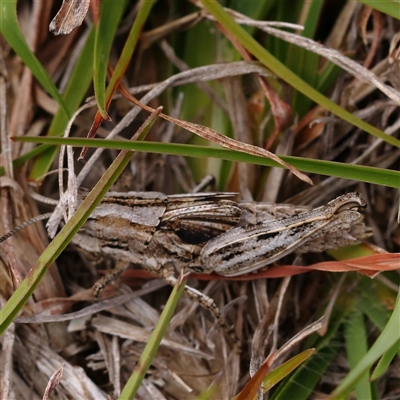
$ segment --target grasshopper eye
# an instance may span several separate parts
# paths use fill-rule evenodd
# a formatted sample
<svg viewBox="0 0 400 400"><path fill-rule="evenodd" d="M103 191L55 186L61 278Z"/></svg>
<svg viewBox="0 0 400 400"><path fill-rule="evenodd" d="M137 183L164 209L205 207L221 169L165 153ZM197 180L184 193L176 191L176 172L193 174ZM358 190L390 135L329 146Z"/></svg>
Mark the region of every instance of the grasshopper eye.
<svg viewBox="0 0 400 400"><path fill-rule="evenodd" d="M349 193L339 197L328 203L331 206L333 206L335 214L341 213L346 210L358 210L366 207L366 203L361 194L355 192L353 193Z"/></svg>
<svg viewBox="0 0 400 400"><path fill-rule="evenodd" d="M336 210L335 213L340 213L346 210L358 210L365 207L365 205L359 202L353 201L351 201L339 206Z"/></svg>

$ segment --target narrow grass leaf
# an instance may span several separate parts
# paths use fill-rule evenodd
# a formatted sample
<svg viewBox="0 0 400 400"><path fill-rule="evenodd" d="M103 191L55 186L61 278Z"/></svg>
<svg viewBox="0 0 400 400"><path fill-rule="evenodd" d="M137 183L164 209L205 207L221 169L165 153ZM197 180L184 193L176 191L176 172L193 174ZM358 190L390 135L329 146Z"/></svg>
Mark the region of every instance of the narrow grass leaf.
<svg viewBox="0 0 400 400"><path fill-rule="evenodd" d="M51 147L50 145L41 145L36 147L19 157L15 159L14 159L12 164L14 169L17 168L21 166L28 161L41 154ZM0 176L3 176L5 172L4 171L4 167L0 167Z"/></svg>
<svg viewBox="0 0 400 400"><path fill-rule="evenodd" d="M240 162L244 162L267 166L279 167L280 165L269 159L233 150L202 146L198 146L182 144L146 142L136 142L113 140L70 138L30 137L13 137L13 140L24 142L40 143L57 145L66 144L73 146L84 147L98 147L120 149L125 149L162 154L180 155L191 157L211 157ZM280 156L281 159L288 163L305 172L313 173L364 182L377 184L391 187L400 188L400 173L399 171L328 161L289 156Z"/></svg>
<svg viewBox="0 0 400 400"><path fill-rule="evenodd" d="M312 184L311 179L307 176L299 171L295 168L278 157L266 149L243 142L238 141L222 134L209 127L190 122L172 117L162 113L159 115L164 119L177 125L199 136L223 147L229 149L244 152L248 154L269 158L277 163L282 165L290 170L297 177L307 183ZM152 112L152 108L139 102L137 99L130 95L128 91L120 88L121 93L135 104L147 111Z"/></svg>
<svg viewBox="0 0 400 400"><path fill-rule="evenodd" d="M94 87L98 108L101 115L104 119L109 119L106 109L105 88L108 61L110 52L117 28L127 4L127 0L114 2L104 1L101 3L99 24L96 27L94 54L94 73L93 77Z"/></svg>
<svg viewBox="0 0 400 400"><path fill-rule="evenodd" d="M234 397L234 400L251 400L255 398L262 382L263 386L263 392L265 393L278 383L303 363L314 353L315 349L309 349L292 358L270 372L268 374L268 370L273 360L273 355L267 359L238 395Z"/></svg>
<svg viewBox="0 0 400 400"><path fill-rule="evenodd" d="M341 396L349 394L356 384L362 377L380 357L392 348L395 344L399 342L400 338L399 322L400 320L400 292L399 292L396 300L396 304L393 312L385 328L368 352L352 370L335 390L331 394L332 398L337 398Z"/></svg>
<svg viewBox="0 0 400 400"><path fill-rule="evenodd" d="M309 349L304 351L285 362L281 365L270 372L265 378L263 382L263 387L264 393L270 390L274 386L287 376L293 371L301 365L309 358L310 358L315 351L315 349Z"/></svg>
<svg viewBox="0 0 400 400"><path fill-rule="evenodd" d="M386 1L378 0L373 1L367 0L358 0L359 2L364 4L369 7L371 7L375 9L393 17L399 20L400 20L400 1L398 0L384 0Z"/></svg>
<svg viewBox="0 0 400 400"><path fill-rule="evenodd" d="M255 399L263 381L270 367L275 354L271 354L263 363L250 380L245 386L239 394L232 399L234 400L251 400Z"/></svg>
<svg viewBox="0 0 400 400"><path fill-rule="evenodd" d="M120 400L134 399L143 379L155 356L162 339L165 334L167 328L176 308L178 302L184 290L187 280L185 279L177 284L174 288L156 325L144 350L132 374L121 393L119 397Z"/></svg>
<svg viewBox="0 0 400 400"><path fill-rule="evenodd" d="M379 291L379 285L381 285L379 281L374 281L374 285L372 287L370 278L363 277L360 281L358 286L361 298L361 300L359 303L359 307L363 312L376 327L381 331L383 331L389 320L391 314L389 310L385 307L383 302L377 295L377 291Z"/></svg>
<svg viewBox="0 0 400 400"><path fill-rule="evenodd" d="M357 307L349 316L346 320L344 326L346 348L347 350L347 356L350 365L350 369L354 368L357 364L365 355L368 350L366 327L364 323L363 314ZM369 371L365 371L355 386L355 391L358 399L368 399L372 398L372 394L369 379Z"/></svg>
<svg viewBox="0 0 400 400"><path fill-rule="evenodd" d="M307 83L316 89L319 72L319 56L316 54L292 44L289 45L286 66ZM305 2L303 5L303 11L300 15L302 16L306 13L305 21L298 21L304 25L304 29L301 33L302 36L310 38L314 37L323 3L321 2ZM310 108L312 102L307 96L297 91L293 92L292 105L293 109L301 118Z"/></svg>
<svg viewBox="0 0 400 400"><path fill-rule="evenodd" d="M347 246L337 249L326 250L326 252L331 256L338 261L340 261L376 255L376 252L367 245L362 243L357 245Z"/></svg>
<svg viewBox="0 0 400 400"><path fill-rule="evenodd" d="M114 71L113 72L108 86L105 93L105 101L104 110L107 110L112 98L120 83L128 66L137 43L138 42L140 33L154 3L154 0L149 0L147 1L143 1L139 3L139 10L128 36L120 57ZM95 136L98 129L103 120L102 114L98 111L95 116L91 127L88 133L88 138L91 138ZM84 147L81 152L79 158L80 159L84 158L87 151L87 147Z"/></svg>
<svg viewBox="0 0 400 400"><path fill-rule="evenodd" d="M385 353L383 355L374 369L372 374L370 378L371 382L377 379L386 372L390 365L396 355L399 355L400 351L400 340L396 343Z"/></svg>
<svg viewBox="0 0 400 400"><path fill-rule="evenodd" d="M141 1L139 9L133 25L123 49L120 57L116 66L108 87L106 91L106 102L110 99L122 78L130 62L141 32L144 25L147 19L154 4L155 0L148 0L144 1Z"/></svg>
<svg viewBox="0 0 400 400"><path fill-rule="evenodd" d="M296 400L305 400L310 398L310 395L313 391L316 385L321 379L326 370L336 355L335 347L327 347L315 352L313 356L309 360L309 361L303 364L290 376L285 380L282 383L271 396L271 400L285 400L293 398L293 393L296 393Z"/></svg>

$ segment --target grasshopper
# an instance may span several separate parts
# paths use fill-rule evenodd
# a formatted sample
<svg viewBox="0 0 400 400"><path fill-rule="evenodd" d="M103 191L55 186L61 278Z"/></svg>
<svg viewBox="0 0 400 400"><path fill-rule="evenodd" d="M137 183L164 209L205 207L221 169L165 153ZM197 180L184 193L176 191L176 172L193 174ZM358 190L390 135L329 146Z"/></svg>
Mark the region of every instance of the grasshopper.
<svg viewBox="0 0 400 400"><path fill-rule="evenodd" d="M157 192L130 192L124 193L110 192L101 202L72 241L83 251L112 257L117 260L117 267L94 285L95 298L102 288L128 267L130 263L141 267L161 277L173 286L177 282L176 271L189 272L216 273L223 276L235 276L255 271L268 265L293 252L321 251L361 242L372 234L371 229L365 226L363 211L367 203L359 193L350 193L340 196L323 206L314 209L298 208L289 205L253 204L234 201L236 193L201 193L174 195L167 195ZM186 293L212 312L221 326L233 337L232 332L212 299L193 288L186 286Z"/></svg>

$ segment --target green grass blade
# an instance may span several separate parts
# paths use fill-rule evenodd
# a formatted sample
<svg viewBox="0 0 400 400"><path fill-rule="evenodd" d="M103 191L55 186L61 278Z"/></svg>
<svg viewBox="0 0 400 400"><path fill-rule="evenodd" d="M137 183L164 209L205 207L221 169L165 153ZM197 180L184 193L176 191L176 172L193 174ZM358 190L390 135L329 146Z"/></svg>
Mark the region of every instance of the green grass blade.
<svg viewBox="0 0 400 400"><path fill-rule="evenodd" d="M265 378L263 382L263 387L264 393L268 391L283 379L289 374L305 362L314 353L314 349L308 349L293 357L282 364L278 367L271 371Z"/></svg>
<svg viewBox="0 0 400 400"><path fill-rule="evenodd" d="M341 247L338 249L330 249L325 252L336 260L340 261L370 256L376 254L374 250L369 247L363 245L364 244L353 245Z"/></svg>
<svg viewBox="0 0 400 400"><path fill-rule="evenodd" d="M14 159L12 164L14 169L19 167L21 166L28 161L41 154L48 149L52 147L53 146L47 145L40 145L31 150L19 157L15 159ZM0 176L3 176L5 172L4 171L4 167L0 167Z"/></svg>
<svg viewBox="0 0 400 400"><path fill-rule="evenodd" d="M117 28L127 4L127 0L114 2L106 1L101 2L100 17L99 22L96 28L94 55L94 75L93 79L96 98L98 108L101 115L104 119L108 119L108 115L106 109L105 86L109 56Z"/></svg>
<svg viewBox="0 0 400 400"><path fill-rule="evenodd" d="M367 0L358 0L359 2L364 4L369 7L371 7L375 9L391 16L400 20L400 1L398 0L384 0L386 1L378 0L373 1Z"/></svg>
<svg viewBox="0 0 400 400"><path fill-rule="evenodd" d="M153 360L170 321L173 315L178 302L184 290L187 279L177 283L174 288L159 319L155 328L154 329L132 374L121 393L118 399L125 400L132 399L135 397L136 393L139 388L144 377Z"/></svg>
<svg viewBox="0 0 400 400"><path fill-rule="evenodd" d="M58 90L42 65L30 49L23 35L18 22L16 10L17 1L15 0L1 1L0 18L0 31L13 49L21 58L25 64L47 92L55 99L62 108L65 116L70 116L69 110Z"/></svg>
<svg viewBox="0 0 400 400"><path fill-rule="evenodd" d="M270 10L274 7L276 0L271 0L269 1L241 1L235 2L234 6L236 11L247 16L248 17L257 20L264 20L268 14ZM246 28L250 34L255 33L253 32L257 29L248 25Z"/></svg>
<svg viewBox="0 0 400 400"><path fill-rule="evenodd" d="M385 327L390 319L391 312L384 306L383 301L379 299L376 292L380 290L379 286L385 286L377 280L371 288L371 282L370 278L362 277L359 284L360 300L358 306L374 325L382 332ZM394 298L393 305L395 302Z"/></svg>
<svg viewBox="0 0 400 400"><path fill-rule="evenodd" d="M269 159L227 149L181 144L146 142L135 142L97 139L65 138L35 137L14 137L13 140L24 142L29 142L60 145L65 144L81 147L98 147L131 150L164 154L178 155L190 157L210 157L233 161L250 163L268 166L279 167L280 165ZM399 171L356 165L290 156L278 156L283 160L304 172L313 173L347 179L382 185L391 187L400 188L400 173Z"/></svg>
<svg viewBox="0 0 400 400"><path fill-rule="evenodd" d="M345 331L345 339L347 352L347 356L351 369L355 367L360 360L364 357L368 350L366 327L365 328L363 314L357 307L349 316L344 325ZM365 371L360 378L355 387L357 398L362 399L372 399L372 393L369 381L369 371Z"/></svg>
<svg viewBox="0 0 400 400"><path fill-rule="evenodd" d="M110 101L111 97L123 76L130 61L134 50L138 41L142 28L145 23L154 4L154 0L149 0L145 1L141 1L140 4L139 10L132 27L117 64L106 91L105 98L106 96L106 102Z"/></svg>
<svg viewBox="0 0 400 400"><path fill-rule="evenodd" d="M324 92L326 91L333 86L339 77L342 71L341 70L338 66L331 62L328 62L327 64L319 75L317 84L316 89L319 91Z"/></svg>
<svg viewBox="0 0 400 400"><path fill-rule="evenodd" d="M268 68L279 77L287 82L296 89L340 118L380 139L397 147L400 147L400 141L394 137L385 134L384 132L361 120L331 101L301 79L276 58L274 57L239 25L233 19L222 7L217 1L211 1L201 0L203 5L217 20L226 29L251 53Z"/></svg>
<svg viewBox="0 0 400 400"><path fill-rule="evenodd" d="M380 359L373 372L370 379L373 381L377 379L386 372L391 363L395 356L399 354L400 352L400 339L396 344L391 347L387 352L383 354L382 358Z"/></svg>
<svg viewBox="0 0 400 400"><path fill-rule="evenodd" d="M281 386L273 394L270 398L273 400L286 400L290 399L301 400L305 400L309 399L316 385L322 378L327 368L337 354L334 348L325 348L319 351L318 351L314 358L313 356L308 364L306 362L303 370L300 366L289 379L285 380ZM294 392L297 396L293 396Z"/></svg>
<svg viewBox="0 0 400 400"><path fill-rule="evenodd" d="M188 31L182 46L184 46L183 57L186 64L192 68L215 63L215 54L217 50L218 43L206 24L198 24ZM201 120L198 122L216 129L221 120L226 120L226 116L222 115L218 115L218 121L214 121L213 111L215 106L208 96L195 84L190 84L179 87L179 91L182 91L185 100L182 105L182 111L180 117L184 120L191 121L199 118L199 110L203 110ZM192 138L198 144L200 139ZM216 86L211 82L211 87Z"/></svg>
<svg viewBox="0 0 400 400"><path fill-rule="evenodd" d="M295 73L306 82L313 87L316 88L318 81L319 55L294 45L290 43L286 63L287 67ZM323 4L322 2L305 2L303 5L303 9L307 9L307 16L303 24L305 29L300 33L303 37L313 38L319 19L319 17ZM308 97L296 90L293 94L292 102L293 110L301 117L310 109L312 102Z"/></svg>
<svg viewBox="0 0 400 400"><path fill-rule="evenodd" d="M399 292L396 300L396 304L392 314L385 328L368 352L352 370L335 390L331 394L332 398L337 398L349 394L353 389L357 383L362 377L380 357L388 351L399 342L400 338L399 322L400 320L400 292Z"/></svg>

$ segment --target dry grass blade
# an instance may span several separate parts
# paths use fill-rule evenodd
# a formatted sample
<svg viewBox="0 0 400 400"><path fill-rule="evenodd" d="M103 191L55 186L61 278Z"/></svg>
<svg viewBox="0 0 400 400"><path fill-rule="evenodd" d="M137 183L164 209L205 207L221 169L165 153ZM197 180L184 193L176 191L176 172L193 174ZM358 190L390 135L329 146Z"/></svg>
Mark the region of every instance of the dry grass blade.
<svg viewBox="0 0 400 400"><path fill-rule="evenodd" d="M306 175L302 173L292 166L282 160L274 154L266 150L256 146L242 142L237 141L219 133L211 128L194 123L173 118L161 112L160 117L181 127L197 135L226 148L247 153L250 154L271 159L281 165L288 169L296 176L303 181L312 185L312 180ZM129 99L135 104L144 109L150 112L154 111L151 107L144 105L131 95L124 89L118 89Z"/></svg>
<svg viewBox="0 0 400 400"><path fill-rule="evenodd" d="M48 384L46 387L45 392L43 396L43 400L48 400L49 397L52 391L54 391L57 386L62 378L64 367L64 363L60 368L56 370L49 380Z"/></svg>
<svg viewBox="0 0 400 400"><path fill-rule="evenodd" d="M33 330L26 326L21 329L20 335L24 338L24 343L17 343L14 350L15 354L18 355L17 361L19 366L24 372L29 374L29 369L33 367L40 372L40 377L32 382L33 388L40 393L44 393L48 382L44 377L51 377L60 366L64 364L63 371L63 377L60 383L56 389L61 395L76 399L88 399L88 393L90 399L97 400L106 399L107 397L103 391L99 388L95 384L80 367L74 366L69 363L52 349L48 342L41 337ZM24 383L20 386L18 391L20 398L31 398L26 396L29 392L29 386Z"/></svg>
<svg viewBox="0 0 400 400"><path fill-rule="evenodd" d="M60 9L54 18L51 22L49 26L49 30L55 35L65 35L69 34L72 30L81 25L87 13L90 4L90 0L63 0L63 2Z"/></svg>

